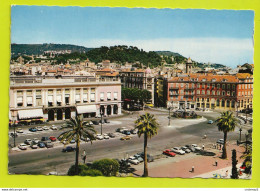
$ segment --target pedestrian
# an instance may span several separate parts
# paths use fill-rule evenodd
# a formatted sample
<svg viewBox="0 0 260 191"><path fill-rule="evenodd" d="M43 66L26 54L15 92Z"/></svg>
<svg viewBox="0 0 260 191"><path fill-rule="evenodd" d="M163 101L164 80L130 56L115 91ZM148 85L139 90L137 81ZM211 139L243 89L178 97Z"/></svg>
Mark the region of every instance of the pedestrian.
<svg viewBox="0 0 260 191"><path fill-rule="evenodd" d="M215 160L215 166L218 166L218 162L219 161Z"/></svg>
<svg viewBox="0 0 260 191"><path fill-rule="evenodd" d="M228 177L228 169L225 174L226 178Z"/></svg>
<svg viewBox="0 0 260 191"><path fill-rule="evenodd" d="M219 146L219 145L217 142L216 147L217 150Z"/></svg>
<svg viewBox="0 0 260 191"><path fill-rule="evenodd" d="M218 150L221 150L222 146L220 143L220 149Z"/></svg>
<svg viewBox="0 0 260 191"><path fill-rule="evenodd" d="M85 165L86 159L86 153L85 148L83 152L82 158L84 162Z"/></svg>
<svg viewBox="0 0 260 191"><path fill-rule="evenodd" d="M194 170L194 166L193 165L191 171L193 174Z"/></svg>
<svg viewBox="0 0 260 191"><path fill-rule="evenodd" d="M203 151L205 147L203 143L202 147Z"/></svg>

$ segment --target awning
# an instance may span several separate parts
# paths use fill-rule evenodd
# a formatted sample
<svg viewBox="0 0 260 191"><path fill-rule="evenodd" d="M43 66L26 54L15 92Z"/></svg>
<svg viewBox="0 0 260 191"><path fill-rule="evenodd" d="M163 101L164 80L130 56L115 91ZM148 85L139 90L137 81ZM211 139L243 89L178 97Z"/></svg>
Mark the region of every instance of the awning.
<svg viewBox="0 0 260 191"><path fill-rule="evenodd" d="M77 108L77 112L78 114L87 113L96 113L97 111L97 109L95 105L86 105L82 106L77 106L76 110Z"/></svg>
<svg viewBox="0 0 260 191"><path fill-rule="evenodd" d="M31 110L19 110L18 113L19 119L23 119L36 118L43 117L43 113L42 109L33 109Z"/></svg>

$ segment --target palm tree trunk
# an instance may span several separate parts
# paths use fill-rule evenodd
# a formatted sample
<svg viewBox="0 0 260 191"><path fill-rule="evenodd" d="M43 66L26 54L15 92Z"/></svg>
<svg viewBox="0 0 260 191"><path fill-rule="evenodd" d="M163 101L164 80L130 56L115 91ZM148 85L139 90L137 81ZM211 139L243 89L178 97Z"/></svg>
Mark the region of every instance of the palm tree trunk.
<svg viewBox="0 0 260 191"><path fill-rule="evenodd" d="M147 158L147 134L145 131L144 136L144 170L143 177L148 177L148 173Z"/></svg>
<svg viewBox="0 0 260 191"><path fill-rule="evenodd" d="M227 136L227 132L224 132L224 141L223 148L222 157L223 159L227 159L227 155L226 146Z"/></svg>
<svg viewBox="0 0 260 191"><path fill-rule="evenodd" d="M80 141L78 137L77 137L76 152L75 167L75 174L78 175L79 174L79 170L78 166L79 162L78 164L79 158L79 153Z"/></svg>

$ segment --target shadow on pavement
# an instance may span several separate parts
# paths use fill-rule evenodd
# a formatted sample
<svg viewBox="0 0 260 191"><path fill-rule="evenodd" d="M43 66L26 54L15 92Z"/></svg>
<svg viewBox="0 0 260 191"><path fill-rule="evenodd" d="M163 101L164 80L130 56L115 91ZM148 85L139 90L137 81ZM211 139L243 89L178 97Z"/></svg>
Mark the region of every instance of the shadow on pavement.
<svg viewBox="0 0 260 191"><path fill-rule="evenodd" d="M201 150L203 151L199 151L195 154L205 156L215 156L216 154L216 153L208 151L203 150L205 151Z"/></svg>

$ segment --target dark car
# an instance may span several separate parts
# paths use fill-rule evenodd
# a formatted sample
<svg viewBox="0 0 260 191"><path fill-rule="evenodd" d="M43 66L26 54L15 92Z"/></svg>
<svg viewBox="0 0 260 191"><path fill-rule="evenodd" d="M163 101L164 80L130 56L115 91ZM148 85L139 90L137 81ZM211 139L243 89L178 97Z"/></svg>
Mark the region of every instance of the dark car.
<svg viewBox="0 0 260 191"><path fill-rule="evenodd" d="M10 133L11 138L12 137L16 137L14 138L18 137L18 134L16 133Z"/></svg>
<svg viewBox="0 0 260 191"><path fill-rule="evenodd" d="M28 129L30 130L29 131L33 132L37 132L37 128L33 127Z"/></svg>
<svg viewBox="0 0 260 191"><path fill-rule="evenodd" d="M40 148L45 148L45 143L43 142L39 142L38 145Z"/></svg>
<svg viewBox="0 0 260 191"><path fill-rule="evenodd" d="M131 135L131 132L129 130L125 130L124 132L123 130L123 134L127 135Z"/></svg>
<svg viewBox="0 0 260 191"><path fill-rule="evenodd" d="M154 160L153 156L152 156L149 154L147 154L147 162L153 162ZM136 153L139 155L144 159L144 153L143 152L141 153Z"/></svg>
<svg viewBox="0 0 260 191"><path fill-rule="evenodd" d="M99 122L97 121L93 121L91 122L95 125L99 125Z"/></svg>
<svg viewBox="0 0 260 191"><path fill-rule="evenodd" d="M75 148L70 146L66 146L68 147L62 149L62 152L70 152L75 151Z"/></svg>
<svg viewBox="0 0 260 191"><path fill-rule="evenodd" d="M107 119L104 119L105 124L106 123L110 123L111 122Z"/></svg>
<svg viewBox="0 0 260 191"><path fill-rule="evenodd" d="M98 122L104 124L105 122L103 118L102 122L101 120Z"/></svg>
<svg viewBox="0 0 260 191"><path fill-rule="evenodd" d="M49 139L49 137L43 137L42 136L41 141L48 141Z"/></svg>

